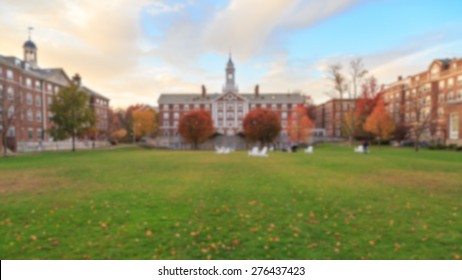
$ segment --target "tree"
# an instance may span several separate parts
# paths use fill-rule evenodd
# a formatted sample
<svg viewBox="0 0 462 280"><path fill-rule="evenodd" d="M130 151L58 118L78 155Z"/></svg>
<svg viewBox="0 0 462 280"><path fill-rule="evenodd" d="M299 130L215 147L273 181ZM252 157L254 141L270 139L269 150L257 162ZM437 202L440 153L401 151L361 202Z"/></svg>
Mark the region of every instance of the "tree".
<svg viewBox="0 0 462 280"><path fill-rule="evenodd" d="M306 109L303 105L299 104L291 111L288 121L287 130L289 135L289 139L293 142L298 143L304 143L308 142L308 139L311 133L311 129L314 127L313 123L309 117Z"/></svg>
<svg viewBox="0 0 462 280"><path fill-rule="evenodd" d="M157 124L154 110L153 110L149 108L142 108L144 109L140 109L133 111L132 115L133 125L134 132L137 138L139 138L152 134L156 130L157 126Z"/></svg>
<svg viewBox="0 0 462 280"><path fill-rule="evenodd" d="M249 112L244 119L243 124L244 134L247 139L251 141L259 141L263 145L273 142L279 134L281 130L281 121L279 115L272 111L268 109L256 109Z"/></svg>
<svg viewBox="0 0 462 280"><path fill-rule="evenodd" d="M8 132L12 126L19 126L21 120L21 116L23 112L23 100L20 95L20 93L15 94L13 87L9 87L6 91L6 96L3 87L0 83L0 121L1 139L3 147L3 156L6 157L8 152L8 145L9 141L8 136Z"/></svg>
<svg viewBox="0 0 462 280"><path fill-rule="evenodd" d="M194 149L198 149L198 144L205 142L208 138L212 136L214 132L213 122L211 116L209 112L205 110L195 110L188 113L182 116L179 122L179 126L178 130L180 134L187 143L192 143Z"/></svg>
<svg viewBox="0 0 462 280"><path fill-rule="evenodd" d="M413 138L415 151L418 152L419 150L421 137L430 129L432 120L431 115L431 111L426 108L426 99L423 95L422 99L417 96L412 98L407 102L406 107L408 113L409 111L411 120L409 126L409 132L411 137Z"/></svg>
<svg viewBox="0 0 462 280"><path fill-rule="evenodd" d="M52 130L51 128L50 133L56 140L62 140L72 137L72 151L75 152L75 141L76 137L90 131L95 126L95 116L89 105L89 98L87 94L79 89L78 84L71 83L70 87L63 87L57 94L52 97L52 102L50 110L53 116L51 118L53 125Z"/></svg>
<svg viewBox="0 0 462 280"><path fill-rule="evenodd" d="M368 71L365 69L361 58L356 58L350 62L350 73L352 86L349 92L349 99L357 100L358 96L358 88ZM357 130L358 126L356 123L355 109L351 107L347 117L350 121L350 126L347 126L346 129L349 138L350 146L352 143L353 137L357 134Z"/></svg>
<svg viewBox="0 0 462 280"><path fill-rule="evenodd" d="M364 130L364 125L367 119L373 111L377 104L380 98L379 91L376 78L372 76L366 80L366 81L362 86L362 93L360 97L356 101L355 107L354 122L353 124L356 126L355 131L355 137L360 138L366 138L370 135Z"/></svg>
<svg viewBox="0 0 462 280"><path fill-rule="evenodd" d="M377 105L374 109L372 113L367 119L364 125L364 130L371 133L377 137L380 146L381 140L386 140L390 138L395 129L395 125L393 120L385 109L384 103L382 99L380 99Z"/></svg>
<svg viewBox="0 0 462 280"><path fill-rule="evenodd" d="M332 98L340 99L340 109L339 113L340 117L339 124L343 132L349 139L349 144L352 145L353 137L357 134L356 129L359 127L356 123L355 111L352 107L348 112L344 112L343 102L346 97L351 100L358 99L358 88L367 73L365 69L361 57L350 61L350 72L351 81L348 80L346 75L342 73L342 64L334 64L329 66L327 72L329 80L333 83L334 89L335 90L328 95ZM351 83L351 87L349 87L349 83Z"/></svg>

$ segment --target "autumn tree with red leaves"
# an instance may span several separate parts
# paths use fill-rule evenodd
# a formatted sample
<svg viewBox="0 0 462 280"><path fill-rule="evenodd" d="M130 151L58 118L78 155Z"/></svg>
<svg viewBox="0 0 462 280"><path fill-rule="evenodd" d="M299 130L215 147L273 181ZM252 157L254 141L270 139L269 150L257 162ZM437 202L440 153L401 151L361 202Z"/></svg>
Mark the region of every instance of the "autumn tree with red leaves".
<svg viewBox="0 0 462 280"><path fill-rule="evenodd" d="M303 105L299 104L291 111L288 122L287 129L289 136L290 141L297 143L304 143L308 142L308 140L311 134L311 130L314 126L312 121L309 117L306 109Z"/></svg>
<svg viewBox="0 0 462 280"><path fill-rule="evenodd" d="M371 114L367 119L364 125L364 130L371 133L376 136L379 142L379 146L382 140L386 140L390 138L395 129L395 125L393 120L385 109L384 103L381 97L376 106Z"/></svg>
<svg viewBox="0 0 462 280"><path fill-rule="evenodd" d="M377 105L380 98L379 89L376 78L372 75L362 86L362 92L361 96L357 100L355 106L355 112L354 116L356 128L355 130L356 132L355 137L359 138L363 138L367 137L367 133L364 129L364 125L367 119L371 114Z"/></svg>
<svg viewBox="0 0 462 280"><path fill-rule="evenodd" d="M243 124L244 134L247 139L251 141L257 141L264 145L273 142L279 134L281 130L281 121L279 115L272 111L268 109L256 109L249 112L244 119Z"/></svg>
<svg viewBox="0 0 462 280"><path fill-rule="evenodd" d="M205 142L214 132L213 122L209 111L203 110L195 110L197 111L192 111L182 116L179 122L179 126L178 130L181 135L186 142L192 144L194 149L197 149L199 144Z"/></svg>

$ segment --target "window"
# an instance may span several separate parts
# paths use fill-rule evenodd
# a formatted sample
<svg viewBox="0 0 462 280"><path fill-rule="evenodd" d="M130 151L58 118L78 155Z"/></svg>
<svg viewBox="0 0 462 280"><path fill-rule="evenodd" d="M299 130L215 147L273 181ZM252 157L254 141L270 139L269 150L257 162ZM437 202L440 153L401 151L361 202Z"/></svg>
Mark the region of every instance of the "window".
<svg viewBox="0 0 462 280"><path fill-rule="evenodd" d="M281 115L282 120L283 119L287 119L287 112L283 112Z"/></svg>
<svg viewBox="0 0 462 280"><path fill-rule="evenodd" d="M174 121L173 125L174 127L178 127L178 121Z"/></svg>
<svg viewBox="0 0 462 280"><path fill-rule="evenodd" d="M15 111L15 108L12 104L8 109L8 117L10 118L14 115Z"/></svg>
<svg viewBox="0 0 462 280"><path fill-rule="evenodd" d="M163 124L164 127L168 127L169 125L169 121L164 121Z"/></svg>
<svg viewBox="0 0 462 280"><path fill-rule="evenodd" d="M37 129L37 133L36 135L38 140L43 140L44 138L43 132L42 129Z"/></svg>
<svg viewBox="0 0 462 280"><path fill-rule="evenodd" d="M445 86L445 81L443 80L444 81L440 81L439 84L439 89L443 89Z"/></svg>
<svg viewBox="0 0 462 280"><path fill-rule="evenodd" d="M271 108L274 109L278 108L277 107L277 104L272 104Z"/></svg>
<svg viewBox="0 0 462 280"><path fill-rule="evenodd" d="M459 90L458 92L457 99L462 99L462 90Z"/></svg>
<svg viewBox="0 0 462 280"><path fill-rule="evenodd" d="M3 85L0 84L0 99L4 98L3 97Z"/></svg>
<svg viewBox="0 0 462 280"><path fill-rule="evenodd" d="M28 121L32 121L33 113L32 115L32 111L33 110L29 109L27 111L27 117Z"/></svg>
<svg viewBox="0 0 462 280"><path fill-rule="evenodd" d="M7 70L7 79L13 80L12 79L14 78L13 71L11 70Z"/></svg>
<svg viewBox="0 0 462 280"><path fill-rule="evenodd" d="M13 100L14 98L14 92L13 88L9 87L7 91L8 99L9 100Z"/></svg>
<svg viewBox="0 0 462 280"><path fill-rule="evenodd" d="M227 113L227 118L234 118L234 113L230 112Z"/></svg>
<svg viewBox="0 0 462 280"><path fill-rule="evenodd" d="M221 118L223 117L223 113L222 112L218 112L218 117Z"/></svg>
<svg viewBox="0 0 462 280"><path fill-rule="evenodd" d="M454 79L453 78L449 78L448 81L448 87L452 87L454 84Z"/></svg>
<svg viewBox="0 0 462 280"><path fill-rule="evenodd" d="M195 104L194 107L194 109L199 109L200 108L200 104Z"/></svg>
<svg viewBox="0 0 462 280"><path fill-rule="evenodd" d="M457 79L457 82L459 85L462 84L462 75L459 75Z"/></svg>
<svg viewBox="0 0 462 280"><path fill-rule="evenodd" d="M36 89L40 89L41 88L41 84L40 81L35 81L35 87Z"/></svg>
<svg viewBox="0 0 462 280"><path fill-rule="evenodd" d="M185 106L184 104L184 109L185 111L189 111L190 107L187 103Z"/></svg>
<svg viewBox="0 0 462 280"><path fill-rule="evenodd" d="M456 112L450 114L450 121L449 125L450 139L458 139L459 137L459 114Z"/></svg>
<svg viewBox="0 0 462 280"><path fill-rule="evenodd" d="M57 93L59 92L59 87L57 86L54 87L54 92Z"/></svg>
<svg viewBox="0 0 462 280"><path fill-rule="evenodd" d="M177 120L179 119L179 114L180 113L176 112L174 114L174 119Z"/></svg>
<svg viewBox="0 0 462 280"><path fill-rule="evenodd" d="M48 91L52 91L52 85L51 84L47 84L47 89Z"/></svg>
<svg viewBox="0 0 462 280"><path fill-rule="evenodd" d="M15 132L15 127L10 127L8 132L8 136L11 137L15 137L16 133Z"/></svg>
<svg viewBox="0 0 462 280"><path fill-rule="evenodd" d="M256 107L255 104L252 104L251 107L251 109L254 109Z"/></svg>
<svg viewBox="0 0 462 280"><path fill-rule="evenodd" d="M169 113L165 112L164 111L163 117L164 119L168 119L169 117Z"/></svg>
<svg viewBox="0 0 462 280"><path fill-rule="evenodd" d="M282 109L286 110L287 108L287 104L283 104L282 107Z"/></svg>
<svg viewBox="0 0 462 280"><path fill-rule="evenodd" d="M32 80L30 78L26 78L26 86L28 87L32 87Z"/></svg>
<svg viewBox="0 0 462 280"><path fill-rule="evenodd" d="M174 110L178 110L179 109L179 105L178 104L174 104L173 108Z"/></svg>
<svg viewBox="0 0 462 280"><path fill-rule="evenodd" d="M26 98L27 104L30 105L32 104L32 95L29 93L27 93Z"/></svg>
<svg viewBox="0 0 462 280"><path fill-rule="evenodd" d="M40 111L37 111L36 114L36 121L40 122L42 119L42 115Z"/></svg>
<svg viewBox="0 0 462 280"><path fill-rule="evenodd" d="M439 116L443 116L444 114L444 108L439 108L438 110L438 114Z"/></svg>
<svg viewBox="0 0 462 280"><path fill-rule="evenodd" d="M30 142L33 138L33 130L34 129L30 128L28 130L28 139Z"/></svg>

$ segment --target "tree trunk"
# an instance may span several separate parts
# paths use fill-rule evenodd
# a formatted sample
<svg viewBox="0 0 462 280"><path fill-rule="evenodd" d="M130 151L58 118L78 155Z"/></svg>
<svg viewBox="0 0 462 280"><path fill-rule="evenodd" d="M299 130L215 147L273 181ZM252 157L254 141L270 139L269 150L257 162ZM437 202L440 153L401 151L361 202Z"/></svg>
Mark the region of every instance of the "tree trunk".
<svg viewBox="0 0 462 280"><path fill-rule="evenodd" d="M414 144L415 152L418 152L419 150L419 136L418 138L417 136L416 141Z"/></svg>
<svg viewBox="0 0 462 280"><path fill-rule="evenodd" d="M72 152L75 152L75 132L73 132L72 135Z"/></svg>
<svg viewBox="0 0 462 280"><path fill-rule="evenodd" d="M353 143L353 138L351 134L349 137L349 146L352 147Z"/></svg>
<svg viewBox="0 0 462 280"><path fill-rule="evenodd" d="M7 157L7 149L6 136L3 132L2 134L2 138L3 152L3 156L6 157Z"/></svg>

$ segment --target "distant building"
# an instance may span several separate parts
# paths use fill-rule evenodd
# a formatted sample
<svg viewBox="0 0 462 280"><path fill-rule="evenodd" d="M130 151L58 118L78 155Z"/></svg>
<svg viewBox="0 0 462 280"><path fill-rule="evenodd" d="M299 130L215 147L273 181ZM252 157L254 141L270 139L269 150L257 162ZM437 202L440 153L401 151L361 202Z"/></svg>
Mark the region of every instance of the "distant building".
<svg viewBox="0 0 462 280"><path fill-rule="evenodd" d="M328 101L315 107L315 126L318 131L324 130L324 135L319 136L324 136L332 138L339 138L343 137L342 132L342 112L344 117L348 111L354 110L356 101L355 99L332 99Z"/></svg>
<svg viewBox="0 0 462 280"><path fill-rule="evenodd" d="M407 127L411 127L416 120L416 113L412 106L413 102L417 102L418 107L421 112L421 118L430 117L430 122L423 134L422 141L451 144L462 145L462 59L437 59L432 62L427 70L410 76L404 79L400 76L397 81L387 86L382 92L386 108L397 124L401 124ZM409 136L412 136L413 131L411 129Z"/></svg>
<svg viewBox="0 0 462 280"><path fill-rule="evenodd" d="M61 88L69 85L71 80L62 68L39 68L37 58L37 48L34 42L29 39L23 45L24 60L14 57L0 55L0 131L7 128L7 146L12 150L18 151L41 150L46 143L53 140L48 132L52 125L50 107L53 95L57 93ZM90 96L90 105L93 109L97 117L98 140L106 139L108 123L107 115L109 99L82 85L81 89ZM79 85L82 80L78 77ZM0 145L4 145L1 138ZM11 124L6 120L11 120ZM9 127L4 127L6 123Z"/></svg>
<svg viewBox="0 0 462 280"><path fill-rule="evenodd" d="M243 132L243 120L247 113L256 108L265 108L273 110L280 115L283 129L277 141L280 145L288 143L286 127L290 112L298 104L303 104L305 100L301 94L277 93L260 93L259 85L255 86L254 93L239 93L238 87L235 82L235 69L233 61L230 57L226 66L225 73L225 84L222 89L221 93L208 94L205 86L203 85L200 93L181 94L165 93L161 95L158 101L159 107L159 144L163 146L174 148L181 148L184 143L178 132L178 126L180 118L186 113L192 110L204 109L210 112L212 117L214 126L219 134L231 137L238 135Z"/></svg>

